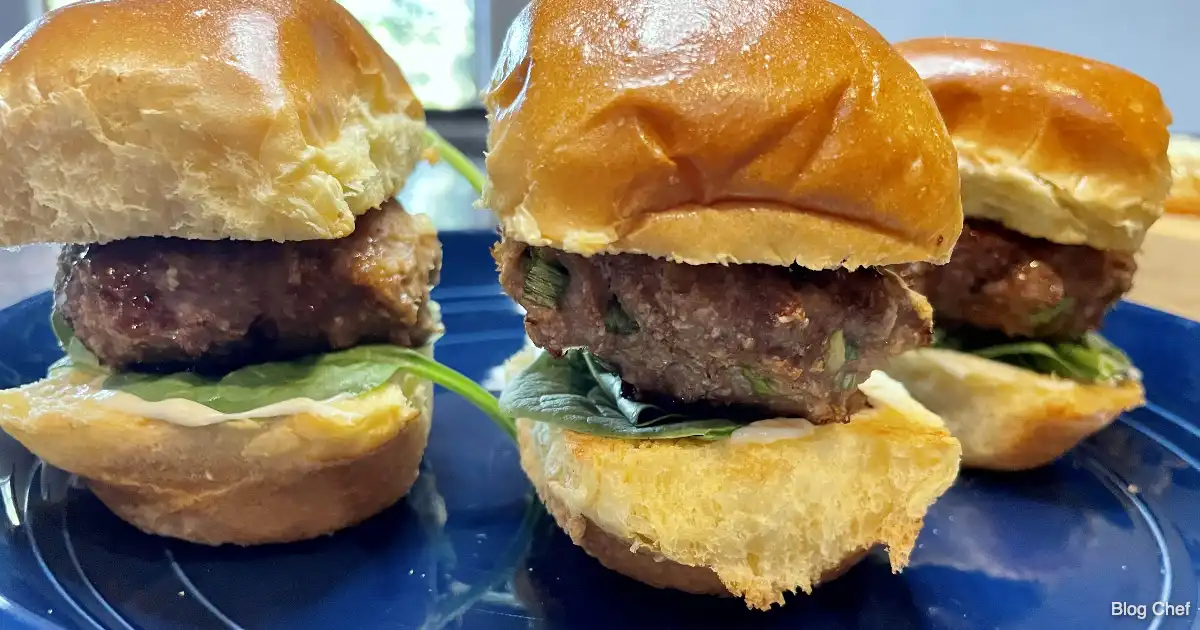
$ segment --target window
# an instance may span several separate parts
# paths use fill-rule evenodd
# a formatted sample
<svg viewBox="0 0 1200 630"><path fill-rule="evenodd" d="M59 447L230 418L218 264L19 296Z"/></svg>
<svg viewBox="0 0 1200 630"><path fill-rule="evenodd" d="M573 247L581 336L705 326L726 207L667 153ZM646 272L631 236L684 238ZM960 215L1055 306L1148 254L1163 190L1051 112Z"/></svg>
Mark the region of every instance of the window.
<svg viewBox="0 0 1200 630"><path fill-rule="evenodd" d="M418 97L429 110L458 110L479 108L478 96L476 50L476 5L488 0L337 0L361 21L371 34L400 65ZM70 4L76 0L45 0L48 11Z"/></svg>
<svg viewBox="0 0 1200 630"><path fill-rule="evenodd" d="M475 79L475 0L338 0L360 20L371 34L400 65L418 97L427 109L456 110L478 106L478 92Z"/></svg>

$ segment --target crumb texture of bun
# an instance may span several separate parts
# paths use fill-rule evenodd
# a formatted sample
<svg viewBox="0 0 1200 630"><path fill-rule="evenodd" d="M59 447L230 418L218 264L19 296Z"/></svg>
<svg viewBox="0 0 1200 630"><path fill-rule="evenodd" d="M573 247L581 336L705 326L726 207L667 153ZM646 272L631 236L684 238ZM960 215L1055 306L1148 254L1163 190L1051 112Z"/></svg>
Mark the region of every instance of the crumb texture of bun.
<svg viewBox="0 0 1200 630"><path fill-rule="evenodd" d="M430 428L432 384L412 376L359 397L330 403L345 415L325 416L308 413L263 420L239 420L203 427L186 427L124 413L98 402L92 376L78 370L62 369L31 385L0 392L0 427L49 464L84 477L94 492L115 514L146 532L211 545L228 544L247 545L296 541L324 535L365 520L403 498L416 479Z"/></svg>
<svg viewBox="0 0 1200 630"><path fill-rule="evenodd" d="M687 566L661 557L632 541L619 539L593 523L587 517L574 513L552 494L541 492L545 479L536 479L534 484L540 498L556 522L572 541L608 569L657 588L672 589L694 594L727 597L733 596L711 568ZM814 586L836 579L849 570L866 556L867 550L848 554L841 564L825 572L813 582Z"/></svg>
<svg viewBox="0 0 1200 630"><path fill-rule="evenodd" d="M639 253L686 263L760 263L821 269L946 260L961 229L962 213L954 149L931 97L915 72L876 31L851 13L822 0L733 1L535 0L513 21L484 101L491 119L484 204L497 213L507 238L580 254Z"/></svg>
<svg viewBox="0 0 1200 630"><path fill-rule="evenodd" d="M1169 157L1172 166L1173 182L1166 204L1166 211L1171 213L1200 215L1200 138L1182 135L1173 135L1170 142Z"/></svg>
<svg viewBox="0 0 1200 630"><path fill-rule="evenodd" d="M927 82L957 148L962 179L963 210L966 216L997 220L1015 231L1065 244L1085 244L1097 249L1133 252L1139 248L1150 225L1160 216L1172 180L1167 154L1171 116L1156 85L1128 71L1101 62L1032 46L975 39L912 39L896 46Z"/></svg>
<svg viewBox="0 0 1200 630"><path fill-rule="evenodd" d="M0 247L42 242L90 243L145 236L280 241L339 238L353 232L356 217L397 194L423 152L424 112L396 64L336 0L101 0L70 5L40 17L0 51Z"/></svg>
<svg viewBox="0 0 1200 630"><path fill-rule="evenodd" d="M889 401L855 415L847 424L813 426L803 435L764 440L733 438L714 442L698 440L626 440L589 436L543 422L517 421L522 466L555 519L577 543L611 569L655 586L712 594L730 594L743 598L750 608L765 609L784 602L785 592L808 591L846 569L868 549L885 545L894 571L905 567L928 508L954 481L959 465L960 447L938 418L907 397L899 385L891 381Z"/></svg>
<svg viewBox="0 0 1200 630"><path fill-rule="evenodd" d="M891 360L887 368L890 375L902 382L915 398L935 413L939 414L962 445L963 467L1010 471L1032 469L1054 461L1087 437L1105 427L1123 412L1144 404L1141 382L1131 380L1119 385L1087 384L1047 375L969 354L944 349L922 349L905 353Z"/></svg>

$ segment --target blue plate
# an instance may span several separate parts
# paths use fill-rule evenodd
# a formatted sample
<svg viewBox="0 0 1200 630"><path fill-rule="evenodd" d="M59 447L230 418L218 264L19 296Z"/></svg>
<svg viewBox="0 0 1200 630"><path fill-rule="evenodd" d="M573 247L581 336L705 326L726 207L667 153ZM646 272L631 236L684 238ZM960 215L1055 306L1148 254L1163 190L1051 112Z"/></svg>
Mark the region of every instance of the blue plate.
<svg viewBox="0 0 1200 630"><path fill-rule="evenodd" d="M202 547L142 534L114 517L70 475L43 466L17 443L0 435L0 498L4 529L0 545L0 628L507 628L739 627L818 628L1185 628L1195 626L1200 536L1200 324L1124 303L1108 319L1105 332L1142 366L1150 401L1045 470L1013 475L965 474L931 511L908 570L892 576L884 559L872 556L844 577L769 614L748 612L739 601L655 590L606 571L568 541L533 500L512 445L486 418L448 392L436 395L434 428L419 481L407 499L361 526L312 542L247 549ZM438 358L478 380L522 345L521 317L498 287L487 247L495 238L486 232L444 234L448 266L438 293L449 333L438 345ZM0 387L38 379L59 353L46 321L52 299L45 293L0 312ZM1191 604L1186 616L1155 615L1154 603ZM1133 605L1133 617L1113 617L1114 602Z"/></svg>

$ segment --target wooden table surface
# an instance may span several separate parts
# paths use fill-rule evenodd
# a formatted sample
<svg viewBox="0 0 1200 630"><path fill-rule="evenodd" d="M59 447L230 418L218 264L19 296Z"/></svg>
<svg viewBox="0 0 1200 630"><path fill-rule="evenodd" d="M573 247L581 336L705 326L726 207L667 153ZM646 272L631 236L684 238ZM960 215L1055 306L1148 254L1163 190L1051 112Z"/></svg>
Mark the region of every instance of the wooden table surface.
<svg viewBox="0 0 1200 630"><path fill-rule="evenodd" d="M1166 215L1153 226L1138 257L1139 267L1132 290L1127 299L1196 320L1200 320L1200 217Z"/></svg>

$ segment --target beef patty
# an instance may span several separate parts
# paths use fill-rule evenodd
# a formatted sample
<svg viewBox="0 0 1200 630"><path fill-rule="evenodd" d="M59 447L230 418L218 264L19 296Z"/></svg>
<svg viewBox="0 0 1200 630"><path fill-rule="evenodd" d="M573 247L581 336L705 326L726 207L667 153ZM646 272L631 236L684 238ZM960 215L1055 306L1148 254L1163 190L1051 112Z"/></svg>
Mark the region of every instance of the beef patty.
<svg viewBox="0 0 1200 630"><path fill-rule="evenodd" d="M929 343L931 325L914 304L912 294L896 276L876 271L820 271L765 265L686 265L634 254L583 257L548 248L532 248L516 241L504 241L494 248L505 290L527 310L526 329L533 343L555 354L569 347L585 347L616 368L642 399L665 396L676 402L750 406L779 416L803 417L817 423L845 421L866 403L856 386L894 354Z"/></svg>
<svg viewBox="0 0 1200 630"><path fill-rule="evenodd" d="M1130 289L1136 264L1132 254L1097 250L1083 245L1066 245L1024 235L990 221L968 220L949 263L939 266L924 264L914 265L901 274L913 281L915 289L927 296L934 309L938 324L951 328L962 325L998 330L1012 337L1075 337L1097 328L1107 311Z"/></svg>
<svg viewBox="0 0 1200 630"><path fill-rule="evenodd" d="M374 342L387 342L408 346L423 345L441 326L430 306L429 294L440 272L441 247L431 222L425 217L408 215L395 201L361 216L352 235L338 240L291 242L198 241L174 238L137 238L100 245L66 246L61 254L55 290L55 308L73 328L77 337L106 365L119 369L225 371L249 364Z"/></svg>

